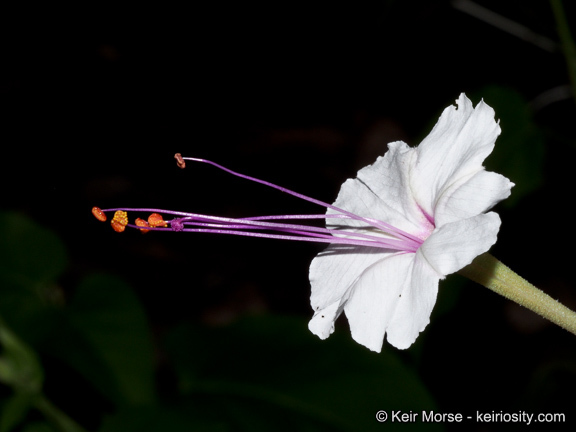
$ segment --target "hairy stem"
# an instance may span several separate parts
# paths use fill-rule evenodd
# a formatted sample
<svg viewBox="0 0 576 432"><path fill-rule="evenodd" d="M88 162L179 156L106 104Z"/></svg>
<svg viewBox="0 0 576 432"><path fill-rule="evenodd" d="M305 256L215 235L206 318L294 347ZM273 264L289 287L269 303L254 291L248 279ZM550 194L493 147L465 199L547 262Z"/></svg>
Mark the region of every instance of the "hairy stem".
<svg viewBox="0 0 576 432"><path fill-rule="evenodd" d="M533 311L572 333L576 335L576 313L563 305L518 275L490 254L486 253L479 256L468 266L458 272L460 274Z"/></svg>

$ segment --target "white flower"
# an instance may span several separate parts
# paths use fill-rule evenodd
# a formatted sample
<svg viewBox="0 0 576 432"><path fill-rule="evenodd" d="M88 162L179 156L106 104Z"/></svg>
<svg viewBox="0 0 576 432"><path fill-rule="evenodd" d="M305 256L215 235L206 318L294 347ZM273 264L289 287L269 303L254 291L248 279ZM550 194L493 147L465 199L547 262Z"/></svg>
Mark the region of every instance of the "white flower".
<svg viewBox="0 0 576 432"><path fill-rule="evenodd" d="M311 299L314 315L309 325L312 332L325 340L334 330L334 322L343 311L349 319L353 339L374 351L381 351L385 334L389 342L400 349L409 347L428 323L437 295L438 281L447 275L462 269L495 243L501 220L496 213L484 213L501 200L509 196L512 183L501 175L485 171L482 162L491 153L500 130L492 108L481 101L475 109L463 93L457 101L458 108L451 106L445 109L430 135L415 149L402 142L391 143L385 156L358 172L358 177L344 182L334 206L271 183L233 171L209 160L176 156L179 168L185 168L185 161L207 163L238 177L268 186L328 209L326 214L256 216L241 218L230 218L168 210L144 208L114 208L102 210L96 207L92 211L98 220L106 221L106 212L115 212L111 226L118 232L126 227L147 231L201 232L322 243L330 245L314 259L310 267ZM152 212L147 222L138 218L134 224L128 224L127 211ZM293 223L299 221L309 222L319 219L327 219L326 228ZM165 222L162 215L176 217Z"/></svg>
<svg viewBox="0 0 576 432"><path fill-rule="evenodd" d="M334 206L367 219L381 221L389 224L379 230L363 221L352 218L327 218L327 228L336 229L339 237L350 237L351 231L406 241L406 250L390 250L359 245L331 244L313 260L310 267L311 301L314 315L309 324L310 330L324 340L334 331L334 322L343 311L348 318L353 339L374 351L381 351L385 334L389 343L402 350L409 347L428 323L437 295L439 280L465 267L477 256L487 251L495 243L500 224L500 217L494 212L484 213L509 194L513 183L501 175L485 171L482 162L492 152L500 128L494 117L494 110L482 101L475 108L465 95L461 93L456 106L446 108L431 132L418 147L410 147L402 141L390 143L386 155L358 172L357 178L347 180L342 186ZM394 233L388 225L402 231ZM338 214L329 208L327 214Z"/></svg>

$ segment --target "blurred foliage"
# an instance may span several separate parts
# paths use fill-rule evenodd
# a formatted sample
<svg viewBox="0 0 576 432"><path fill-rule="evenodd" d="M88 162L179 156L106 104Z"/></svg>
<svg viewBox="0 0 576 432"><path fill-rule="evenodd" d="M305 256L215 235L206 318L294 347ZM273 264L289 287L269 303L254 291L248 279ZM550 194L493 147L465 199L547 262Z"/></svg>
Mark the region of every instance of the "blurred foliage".
<svg viewBox="0 0 576 432"><path fill-rule="evenodd" d="M451 103L464 90L476 105L482 98L494 109L503 131L485 167L509 177L516 185L499 209L504 222L493 252L543 289L575 308L570 230L532 242L535 226L556 226L571 183L572 162L576 154L573 101L548 95L567 83L564 58L453 6L475 3L555 43L554 20L547 1L387 1L371 4L252 7L202 3L191 10L76 4L73 14L50 3L46 8L26 8L22 23L11 25L0 86L2 113L3 208L18 209L59 232L61 238L20 212L0 213L0 432L263 431L451 430L496 431L524 430L523 425L503 424L456 425L376 423L376 410L460 412L491 411L563 412L573 417L576 348L573 337L456 275L442 281L430 325L407 352L387 347L378 355L352 342L346 323L325 342L308 333L306 320L282 315L247 317L217 328L181 320L200 320L220 307L235 317L251 305L274 312L309 314L305 269L315 249L294 245L268 246L246 239L205 240L197 236L193 245L178 236L115 236L86 226L93 204L179 206L233 216L259 214L286 208L259 191L252 193L226 179L223 187L213 175L192 182L169 162L176 151L213 159L230 166L326 200L335 195L344 176L374 159L388 142L428 133L438 117L429 114ZM530 430L574 430L573 424L531 425ZM574 2L564 2L568 24L574 25ZM547 104L528 104L546 94ZM18 21L18 14L7 13L10 25Z"/></svg>
<svg viewBox="0 0 576 432"><path fill-rule="evenodd" d="M127 284L112 276L99 274L85 277L72 292L68 301L57 281L64 272L67 260L65 248L59 238L20 213L0 213L0 256L3 264L0 270L0 312L7 325L0 325L0 340L3 350L0 359L0 381L12 391L3 392L0 432L83 431L72 419L76 414L72 411L65 413L49 401L51 397L75 407L74 399L81 399L96 420L89 427L103 432L156 431L293 431L332 431L379 430L380 426L374 419L375 412L382 408L419 411L435 409L435 404L418 377L391 352L375 355L344 336L336 335L323 343L308 332L306 322L299 318L269 316L249 317L223 327L205 327L194 324L182 324L168 331L160 346L154 347L145 312L138 298ZM157 386L158 365L155 361L155 349L163 352L174 387L169 391L159 392ZM44 373L48 382L55 364L63 367L56 380L44 388ZM81 378L80 390L85 394L73 394L71 384ZM442 430L441 426L426 425L426 430ZM38 421L36 412L44 414L46 422ZM387 430L397 430L389 423Z"/></svg>
<svg viewBox="0 0 576 432"><path fill-rule="evenodd" d="M117 404L128 404L132 405L153 404L155 399L154 388L153 350L146 317L141 305L130 287L118 279L104 275L92 275L83 280L78 287L72 300L66 309L68 320L66 327L71 330L55 345L53 354L61 356L92 382L100 391ZM82 340L82 345L76 345L77 340Z"/></svg>
<svg viewBox="0 0 576 432"><path fill-rule="evenodd" d="M0 319L0 345L3 349L0 359L0 381L13 387L14 392L5 403L0 420L0 432L9 431L23 419L32 403L41 390L43 381L43 372L35 352L15 336L6 325Z"/></svg>
<svg viewBox="0 0 576 432"><path fill-rule="evenodd" d="M340 430L345 431L378 429L373 415L384 407L407 411L414 410L433 409L434 405L431 398L416 375L407 369L390 350L376 356L341 334L335 334L328 340L321 343L308 330L305 321L299 318L262 316L247 318L227 328L201 328L189 325L176 328L167 340L168 351L174 360L181 390L190 400L205 405L211 401L206 410L217 408L215 414L232 422L237 430L251 430L250 425L261 424L260 430ZM386 429L395 430L391 423ZM186 345L181 341L194 341Z"/></svg>

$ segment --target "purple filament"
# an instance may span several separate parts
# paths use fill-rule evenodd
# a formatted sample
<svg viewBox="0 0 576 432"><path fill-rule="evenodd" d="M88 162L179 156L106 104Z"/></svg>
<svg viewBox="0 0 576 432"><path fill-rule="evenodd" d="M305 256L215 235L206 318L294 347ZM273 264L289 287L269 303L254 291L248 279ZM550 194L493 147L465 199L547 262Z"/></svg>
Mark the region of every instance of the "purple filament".
<svg viewBox="0 0 576 432"><path fill-rule="evenodd" d="M333 210L341 214L348 216L349 218L362 221L379 229L390 234L402 237L406 239L412 240L419 245L421 244L422 240L404 231L394 227L382 221L362 217L332 205L304 195L266 181L235 172L214 162L208 160L196 158L182 158L185 160L200 162L212 165L235 176L271 187L296 197L316 204Z"/></svg>
<svg viewBox="0 0 576 432"><path fill-rule="evenodd" d="M151 208L114 208L102 210L105 212L121 210L129 211L159 213L169 215L180 216L168 222L172 227L145 227L129 224L132 228L151 230L214 233L290 240L363 246L410 252L415 252L421 244L407 239L392 239L379 235L373 235L351 231L346 231L305 225L270 222L270 220L343 218L350 219L345 215L278 215L243 218L237 219ZM276 233L268 233L263 231L272 231Z"/></svg>
<svg viewBox="0 0 576 432"><path fill-rule="evenodd" d="M102 210L103 212L120 210L127 211L148 212L176 216L170 223L170 228L164 227L145 227L129 224L127 226L138 229L168 231L201 232L302 241L348 245L365 246L405 252L415 252L422 244L424 240L379 220L362 217L337 207L268 182L235 172L209 160L193 158L182 158L186 160L207 163L238 177L265 185L337 212L332 214L288 215L275 215L240 218L237 219L150 208L117 208ZM380 235L374 235L352 231L343 225L342 229L311 226L275 221L300 220L305 219L342 219L362 221L368 226L363 228L355 227L351 229L363 229L367 231L375 228Z"/></svg>

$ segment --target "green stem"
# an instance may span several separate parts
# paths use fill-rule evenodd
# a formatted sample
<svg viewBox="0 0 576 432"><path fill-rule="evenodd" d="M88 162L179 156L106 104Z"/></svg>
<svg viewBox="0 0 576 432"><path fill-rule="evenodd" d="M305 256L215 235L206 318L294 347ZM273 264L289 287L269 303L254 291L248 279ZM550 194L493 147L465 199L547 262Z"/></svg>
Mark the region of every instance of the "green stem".
<svg viewBox="0 0 576 432"><path fill-rule="evenodd" d="M535 312L572 333L576 335L576 313L563 305L518 275L490 254L486 253L479 256L468 266L458 272L460 274Z"/></svg>
<svg viewBox="0 0 576 432"><path fill-rule="evenodd" d="M62 432L88 432L66 414L58 408L42 394L41 394L37 396L34 402L34 406Z"/></svg>
<svg viewBox="0 0 576 432"><path fill-rule="evenodd" d="M562 50L566 60L571 84L573 97L576 99L576 49L564 11L561 0L550 0L551 5L555 19L558 33L561 41Z"/></svg>

